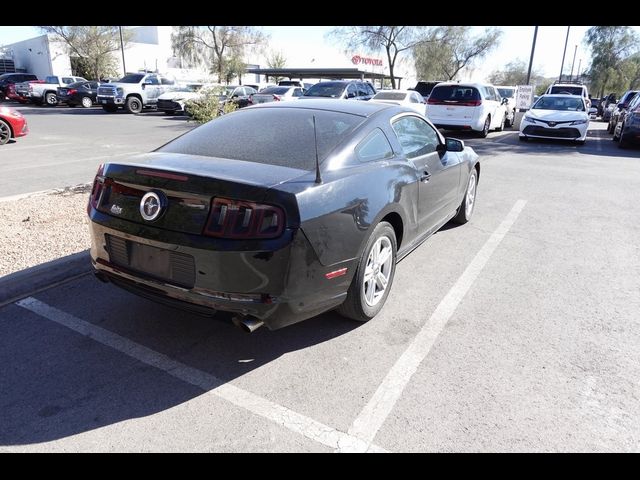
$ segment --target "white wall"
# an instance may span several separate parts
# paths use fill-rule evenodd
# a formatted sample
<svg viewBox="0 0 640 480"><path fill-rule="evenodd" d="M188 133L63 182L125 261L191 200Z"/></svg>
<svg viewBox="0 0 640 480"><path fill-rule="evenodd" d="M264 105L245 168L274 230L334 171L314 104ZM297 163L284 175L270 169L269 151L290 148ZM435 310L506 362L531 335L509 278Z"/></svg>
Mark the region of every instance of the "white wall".
<svg viewBox="0 0 640 480"><path fill-rule="evenodd" d="M69 58L66 52L66 48L63 43L50 41L47 34L12 44L6 46L6 50L12 52L16 69L24 69L28 73L34 73L40 80L50 75L71 75L71 67Z"/></svg>

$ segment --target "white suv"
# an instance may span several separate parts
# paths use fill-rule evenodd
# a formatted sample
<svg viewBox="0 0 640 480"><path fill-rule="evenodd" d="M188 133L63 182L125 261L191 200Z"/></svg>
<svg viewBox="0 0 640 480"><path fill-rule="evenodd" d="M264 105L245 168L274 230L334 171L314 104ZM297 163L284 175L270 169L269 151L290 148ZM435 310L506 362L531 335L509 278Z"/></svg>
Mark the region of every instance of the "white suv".
<svg viewBox="0 0 640 480"><path fill-rule="evenodd" d="M506 99L502 99L494 86L486 84L474 83L459 83L447 82L437 84L432 90L427 102L426 115L438 128L456 130L470 130L478 132L481 137L486 137L490 130L502 131L507 120Z"/></svg>
<svg viewBox="0 0 640 480"><path fill-rule="evenodd" d="M591 101L588 94L588 90L586 85L580 83L562 82L555 82L547 88L545 94L560 94L579 95L583 97L587 106L587 110L591 105Z"/></svg>

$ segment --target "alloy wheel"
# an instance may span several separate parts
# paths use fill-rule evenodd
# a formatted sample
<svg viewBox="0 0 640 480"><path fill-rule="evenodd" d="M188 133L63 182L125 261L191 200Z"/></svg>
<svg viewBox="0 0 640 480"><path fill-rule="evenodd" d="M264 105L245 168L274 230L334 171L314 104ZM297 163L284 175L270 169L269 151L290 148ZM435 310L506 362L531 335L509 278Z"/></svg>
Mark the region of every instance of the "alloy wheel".
<svg viewBox="0 0 640 480"><path fill-rule="evenodd" d="M382 236L375 242L370 251L368 256L364 275L362 293L364 299L367 305L371 307L376 306L384 295L387 288L392 270L393 253L393 249L391 241L387 236Z"/></svg>

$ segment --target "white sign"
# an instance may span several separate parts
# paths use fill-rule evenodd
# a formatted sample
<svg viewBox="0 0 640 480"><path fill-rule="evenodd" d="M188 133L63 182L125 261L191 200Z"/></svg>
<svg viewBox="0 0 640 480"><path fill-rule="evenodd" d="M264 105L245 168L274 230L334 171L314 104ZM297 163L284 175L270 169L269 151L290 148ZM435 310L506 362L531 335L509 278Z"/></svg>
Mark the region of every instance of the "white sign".
<svg viewBox="0 0 640 480"><path fill-rule="evenodd" d="M517 109L529 109L533 101L534 93L534 86L528 85L521 85L517 87L516 106Z"/></svg>

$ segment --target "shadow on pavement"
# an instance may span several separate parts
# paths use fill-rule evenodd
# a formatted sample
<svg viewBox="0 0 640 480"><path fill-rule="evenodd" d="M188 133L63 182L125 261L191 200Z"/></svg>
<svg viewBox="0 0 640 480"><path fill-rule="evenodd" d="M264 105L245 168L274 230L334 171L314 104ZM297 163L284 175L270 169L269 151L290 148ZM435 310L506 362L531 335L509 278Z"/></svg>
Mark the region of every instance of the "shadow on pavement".
<svg viewBox="0 0 640 480"><path fill-rule="evenodd" d="M203 394L202 390L76 332L11 303L0 310L0 445L24 445L60 439L134 418L144 417L167 410ZM219 313L212 319L159 305L98 281L91 274L36 296L41 300L54 307L215 377L224 384L267 364L287 353L327 341L357 328L359 324L330 312L272 333L264 327L249 335L232 326L229 314Z"/></svg>

